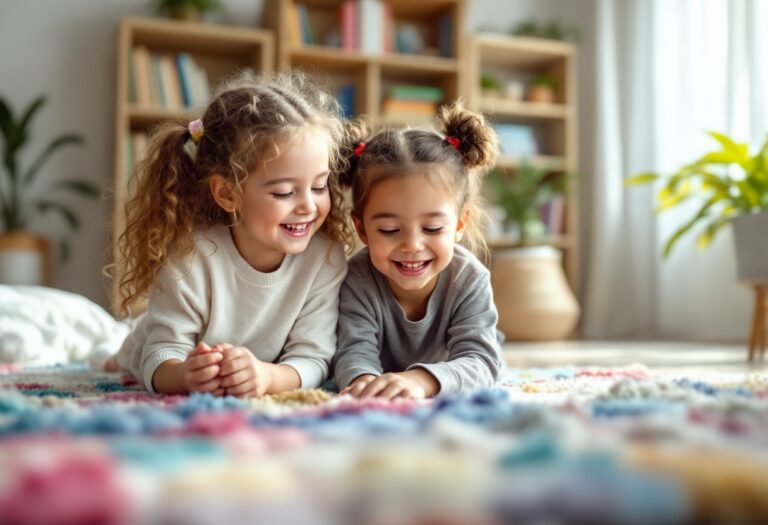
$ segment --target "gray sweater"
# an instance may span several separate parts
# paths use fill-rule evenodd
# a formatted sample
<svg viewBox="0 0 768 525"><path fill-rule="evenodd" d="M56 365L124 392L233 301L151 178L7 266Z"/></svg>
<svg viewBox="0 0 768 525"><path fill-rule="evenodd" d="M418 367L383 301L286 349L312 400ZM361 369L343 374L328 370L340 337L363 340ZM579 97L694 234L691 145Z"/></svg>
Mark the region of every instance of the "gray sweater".
<svg viewBox="0 0 768 525"><path fill-rule="evenodd" d="M372 266L367 249L363 249L350 260L348 273L341 289L337 352L334 358L335 378L340 389L346 388L359 375L402 371L420 367L432 373L440 384L440 393L451 393L494 384L502 366L501 350L496 335L497 312L493 302L489 272L471 252L457 244L453 259L447 268L440 273L435 288L430 297L424 317L417 321L408 321L385 277Z"/></svg>

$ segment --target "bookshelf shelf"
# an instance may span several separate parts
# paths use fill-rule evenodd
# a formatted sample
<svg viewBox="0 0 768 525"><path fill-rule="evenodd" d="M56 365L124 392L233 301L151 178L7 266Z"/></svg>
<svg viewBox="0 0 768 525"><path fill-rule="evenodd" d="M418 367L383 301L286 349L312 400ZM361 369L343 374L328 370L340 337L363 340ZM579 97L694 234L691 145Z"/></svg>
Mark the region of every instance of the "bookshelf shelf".
<svg viewBox="0 0 768 525"><path fill-rule="evenodd" d="M522 157L522 156L503 155L498 159L496 167L506 169L515 169L526 163L538 168L553 171L564 171L568 161L562 157L539 155Z"/></svg>
<svg viewBox="0 0 768 525"><path fill-rule="evenodd" d="M576 173L578 164L576 127L577 123L576 98L576 49L571 43L535 38L480 34L469 36L465 92L470 106L486 113L501 133L503 154L496 167L513 178L517 169L525 163L551 172L551 178ZM578 261L579 238L578 225L578 186L571 176L566 185L560 231L554 231L534 244L552 246L563 251L565 273L572 290L579 296ZM553 84L554 100L550 102L532 102L527 91L517 98L503 96L507 84L517 84L517 95L521 86L529 87L534 78L548 77ZM488 239L492 250L519 246L513 239L501 236ZM499 85L498 94L491 95L481 88L480 80L483 75L493 77ZM532 138L536 147L532 153L528 147L531 141L511 140L516 136L513 131ZM503 129L509 133L510 141L504 141ZM527 149L525 154L518 153Z"/></svg>
<svg viewBox="0 0 768 525"><path fill-rule="evenodd" d="M460 95L465 69L463 64L465 49L459 43L464 14L464 0L282 0L269 0L265 12L268 26L276 31L276 63L281 67L299 68L320 79L321 83L339 91L346 90L346 97L354 104L344 104L342 93L338 95L345 107L351 105L346 115L365 114L378 123L389 126L400 124L421 124L430 120L441 103L452 101ZM388 102L392 97L393 87L401 85L426 87L439 93L410 115L393 109Z"/></svg>
<svg viewBox="0 0 768 525"><path fill-rule="evenodd" d="M128 182L132 174L132 169L141 156L148 131L161 122L176 119L184 121L199 117L211 87L227 76L246 68L256 72L273 70L274 38L271 31L151 18L128 17L121 20L118 26L115 117L115 177L113 197L112 260L118 260L116 240L124 228L124 209L129 197ZM112 285L112 304L116 305L117 289L115 281ZM181 63L193 64L194 69L189 69ZM193 100L191 91L194 86L196 95ZM120 269L118 265L116 277L120 278ZM194 79L188 74L192 71L196 73Z"/></svg>
<svg viewBox="0 0 768 525"><path fill-rule="evenodd" d="M563 104L543 103L510 100L494 97L483 96L479 101L478 108L485 113L490 115L538 119L548 119L555 120L568 118L572 108Z"/></svg>
<svg viewBox="0 0 768 525"><path fill-rule="evenodd" d="M556 248L565 250L574 248L577 241L576 237L572 235L551 235L546 237L533 240L525 245L528 246L551 246ZM491 249L499 249L520 247L522 246L516 239L506 236L500 235L490 237L486 239L488 244Z"/></svg>

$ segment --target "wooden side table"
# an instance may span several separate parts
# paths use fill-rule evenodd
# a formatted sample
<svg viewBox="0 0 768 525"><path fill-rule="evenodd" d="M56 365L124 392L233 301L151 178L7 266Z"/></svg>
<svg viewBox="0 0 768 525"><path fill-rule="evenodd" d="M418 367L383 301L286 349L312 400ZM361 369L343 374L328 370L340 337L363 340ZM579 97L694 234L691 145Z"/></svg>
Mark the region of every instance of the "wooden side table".
<svg viewBox="0 0 768 525"><path fill-rule="evenodd" d="M748 361L752 361L757 356L758 352L761 359L764 356L766 348L766 343L768 328L768 281L761 283L752 283L751 285L755 294L755 299L752 323L749 341L749 346Z"/></svg>

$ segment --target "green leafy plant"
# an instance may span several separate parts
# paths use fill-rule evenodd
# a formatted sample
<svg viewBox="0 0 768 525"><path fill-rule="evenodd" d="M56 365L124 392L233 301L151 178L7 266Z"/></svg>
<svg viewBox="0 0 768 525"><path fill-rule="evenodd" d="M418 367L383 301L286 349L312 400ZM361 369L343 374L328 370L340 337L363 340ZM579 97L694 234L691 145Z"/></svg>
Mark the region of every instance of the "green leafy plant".
<svg viewBox="0 0 768 525"><path fill-rule="evenodd" d="M532 20L525 21L520 23L511 30L512 35L533 37L575 42L576 44L580 39L580 34L579 30L573 27L566 26L556 19L553 19L547 23L543 23Z"/></svg>
<svg viewBox="0 0 768 525"><path fill-rule="evenodd" d="M481 89L486 90L498 90L499 86L498 81L494 77L487 74L481 74L480 81Z"/></svg>
<svg viewBox="0 0 768 525"><path fill-rule="evenodd" d="M201 14L217 10L220 6L219 0L152 0L151 5L156 12L160 14L172 14L183 11L192 11Z"/></svg>
<svg viewBox="0 0 768 525"><path fill-rule="evenodd" d="M46 185L37 178L41 169L54 152L67 145L82 145L84 141L80 135L70 133L61 135L53 139L40 153L27 169L22 169L19 163L20 154L29 143L31 122L46 101L45 96L39 96L17 118L6 101L0 96L0 129L3 139L3 171L0 177L0 218L3 232L24 231L37 216L50 212L57 212L74 232L78 229L80 224L77 216L73 209L56 198L56 192L65 191L89 197L96 197L100 194L98 186L83 180L67 180L51 182ZM63 240L60 245L60 252L62 259L66 259L69 251L67 242Z"/></svg>
<svg viewBox="0 0 768 525"><path fill-rule="evenodd" d="M680 238L700 224L703 228L697 238L697 247L703 248L709 245L717 233L735 216L768 211L768 136L760 151L750 156L749 144L736 142L725 134L714 132L708 132L722 147L707 153L690 163L686 164L670 175L665 176L652 172L639 173L628 179L625 184L635 185L652 183L664 179L664 184L657 194L657 211L668 210L692 198L704 201L691 218L672 234L665 244L663 253L666 258Z"/></svg>
<svg viewBox="0 0 768 525"><path fill-rule="evenodd" d="M531 86L545 86L553 89L556 87L557 83L556 79L553 76L545 74L541 74L532 78L530 82Z"/></svg>
<svg viewBox="0 0 768 525"><path fill-rule="evenodd" d="M529 243L535 235L536 228L543 229L539 213L540 207L555 196L564 193L568 178L565 174L550 176L550 171L524 163L511 176L497 169L491 172L488 179L494 195L492 200L505 211L504 224L505 229L516 226L519 231L519 242L524 245Z"/></svg>

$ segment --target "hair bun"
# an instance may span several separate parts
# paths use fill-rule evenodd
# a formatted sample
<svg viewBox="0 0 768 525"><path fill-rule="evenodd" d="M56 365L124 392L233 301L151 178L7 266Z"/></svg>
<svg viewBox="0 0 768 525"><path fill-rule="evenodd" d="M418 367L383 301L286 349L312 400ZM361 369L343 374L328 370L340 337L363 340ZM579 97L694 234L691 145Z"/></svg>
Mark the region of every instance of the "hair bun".
<svg viewBox="0 0 768 525"><path fill-rule="evenodd" d="M364 116L359 116L353 119L345 121L344 126L344 137L340 146L340 165L337 170L339 182L345 186L351 186L360 156L356 154L361 143L366 143L372 134L372 127L368 119Z"/></svg>
<svg viewBox="0 0 768 525"><path fill-rule="evenodd" d="M498 156L499 150L498 138L494 130L486 121L482 114L465 109L463 103L459 100L450 105L442 107L440 111L440 119L443 125L445 136L458 138L460 142L456 148L462 158L462 162L467 169L486 169L493 166Z"/></svg>

